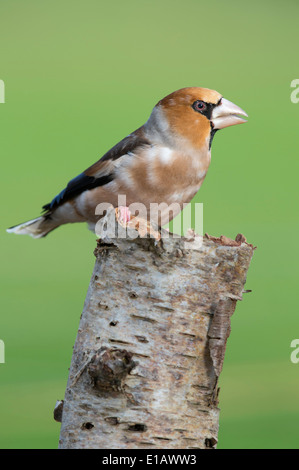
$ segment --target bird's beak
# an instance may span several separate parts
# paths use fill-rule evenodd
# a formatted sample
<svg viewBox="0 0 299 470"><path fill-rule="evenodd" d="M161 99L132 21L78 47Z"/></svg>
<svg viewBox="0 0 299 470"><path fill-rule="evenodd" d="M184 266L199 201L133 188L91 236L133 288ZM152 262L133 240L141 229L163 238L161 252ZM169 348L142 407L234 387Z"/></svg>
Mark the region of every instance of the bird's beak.
<svg viewBox="0 0 299 470"><path fill-rule="evenodd" d="M222 98L219 104L214 108L212 113L211 120L214 129L220 129L234 125L244 123L248 121L240 117L240 115L243 116L248 117L245 111L233 103L229 101L224 98Z"/></svg>

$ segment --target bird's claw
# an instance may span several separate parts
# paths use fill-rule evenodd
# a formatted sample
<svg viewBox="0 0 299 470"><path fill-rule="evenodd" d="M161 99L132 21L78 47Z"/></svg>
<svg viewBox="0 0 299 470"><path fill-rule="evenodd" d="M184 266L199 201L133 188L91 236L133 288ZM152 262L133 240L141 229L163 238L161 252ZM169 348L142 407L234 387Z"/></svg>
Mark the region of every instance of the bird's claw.
<svg viewBox="0 0 299 470"><path fill-rule="evenodd" d="M154 229L149 221L145 219L138 216L132 216L132 215L128 207L122 206L115 209L116 216L116 220L124 227L130 228L136 230L141 238L145 238L149 235L157 241L161 240L161 235L159 231Z"/></svg>

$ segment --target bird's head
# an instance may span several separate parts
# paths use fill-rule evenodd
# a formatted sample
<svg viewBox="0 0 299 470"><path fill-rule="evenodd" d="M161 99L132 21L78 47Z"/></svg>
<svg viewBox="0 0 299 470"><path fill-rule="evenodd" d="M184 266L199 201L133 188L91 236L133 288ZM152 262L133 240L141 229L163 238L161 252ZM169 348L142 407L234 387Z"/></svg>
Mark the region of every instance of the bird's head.
<svg viewBox="0 0 299 470"><path fill-rule="evenodd" d="M157 103L150 118L149 123L161 133L164 138L186 141L194 148L203 148L206 144L210 147L213 136L217 130L234 125L246 122L241 116L248 117L244 110L224 98L216 91L204 88L194 87L180 89L174 92L164 98Z"/></svg>

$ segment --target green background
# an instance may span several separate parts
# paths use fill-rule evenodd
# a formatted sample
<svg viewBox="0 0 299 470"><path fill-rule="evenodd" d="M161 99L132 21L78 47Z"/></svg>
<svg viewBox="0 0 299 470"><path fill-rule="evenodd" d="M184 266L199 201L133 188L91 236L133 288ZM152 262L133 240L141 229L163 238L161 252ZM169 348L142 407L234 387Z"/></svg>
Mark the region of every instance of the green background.
<svg viewBox="0 0 299 470"><path fill-rule="evenodd" d="M63 1L2 0L0 6L0 77L6 84L6 104L0 104L1 180L1 300L0 337L6 344L6 364L0 364L0 448L57 448L60 425L53 421L52 414L56 399L63 398L75 336L94 262L95 236L82 224L62 227L41 241L7 234L5 228L39 215L41 206L49 201L67 182L95 161L115 143L145 122L152 108L159 99L176 89L187 86L202 86L215 89L249 113L249 124L223 130L217 134L213 143L211 166L204 184L195 200L204 203L204 231L214 235L224 234L233 238L240 231L257 247L245 287L254 291L238 304L232 320L232 329L221 379L219 448L298 448L298 409L299 364L290 363L291 340L299 337L298 302L298 133L299 104L290 102L290 82L298 77L298 24L299 4L295 1L197 1L193 0Z"/></svg>

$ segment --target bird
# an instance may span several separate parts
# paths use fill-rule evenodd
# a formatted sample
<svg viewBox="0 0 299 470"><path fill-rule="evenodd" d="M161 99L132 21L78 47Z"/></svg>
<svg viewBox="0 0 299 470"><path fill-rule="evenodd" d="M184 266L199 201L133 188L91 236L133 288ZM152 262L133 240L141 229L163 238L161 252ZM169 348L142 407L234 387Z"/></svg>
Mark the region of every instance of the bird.
<svg viewBox="0 0 299 470"><path fill-rule="evenodd" d="M216 132L221 129L246 122L246 112L214 90L198 87L186 87L173 92L162 99L155 105L146 123L120 141L102 156L99 160L69 182L63 190L44 206L42 216L7 229L8 233L27 234L35 238L42 238L60 226L68 223L87 222L90 229L95 230L96 224L103 214L97 212L96 207L100 204L108 204L116 208L119 206L119 195L125 196L125 205L121 205L121 216L125 219L130 218L131 214L127 208L136 203L141 204L150 212L151 207L158 207L152 218L158 217L158 225L162 226L178 214L185 204L189 203L200 188L206 176L211 160L211 145ZM176 208L170 214L167 208L172 205ZM159 210L161 203L165 209Z"/></svg>

